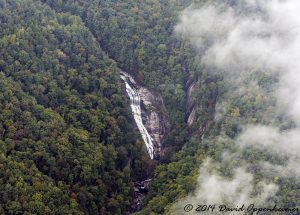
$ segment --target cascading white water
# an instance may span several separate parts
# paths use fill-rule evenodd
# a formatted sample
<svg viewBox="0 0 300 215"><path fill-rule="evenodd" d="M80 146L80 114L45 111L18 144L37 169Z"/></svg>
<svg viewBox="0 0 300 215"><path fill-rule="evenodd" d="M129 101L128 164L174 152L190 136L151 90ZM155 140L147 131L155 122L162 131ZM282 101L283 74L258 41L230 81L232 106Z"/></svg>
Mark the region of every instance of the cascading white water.
<svg viewBox="0 0 300 215"><path fill-rule="evenodd" d="M130 105L134 118L135 121L143 139L150 157L152 160L154 156L154 151L153 140L143 123L141 114L140 97L139 93L139 89L138 89L133 86L137 86L137 85L133 78L128 74L122 71L120 71L120 75L121 79L125 82L126 87L126 91L130 99Z"/></svg>

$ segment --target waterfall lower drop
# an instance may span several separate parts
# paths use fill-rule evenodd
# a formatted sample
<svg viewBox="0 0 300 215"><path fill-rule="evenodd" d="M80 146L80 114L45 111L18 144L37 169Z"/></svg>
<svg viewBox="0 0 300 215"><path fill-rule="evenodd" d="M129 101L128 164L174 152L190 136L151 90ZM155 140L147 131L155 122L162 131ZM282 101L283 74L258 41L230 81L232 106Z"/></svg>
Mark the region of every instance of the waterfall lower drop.
<svg viewBox="0 0 300 215"><path fill-rule="evenodd" d="M148 152L151 159L153 159L154 155L154 151L153 140L143 123L141 114L140 97L139 93L139 89L134 86L138 86L137 85L133 78L128 74L122 71L120 71L120 75L121 79L125 82L126 87L126 91L130 99L130 105L134 118L135 121L140 132L147 149Z"/></svg>

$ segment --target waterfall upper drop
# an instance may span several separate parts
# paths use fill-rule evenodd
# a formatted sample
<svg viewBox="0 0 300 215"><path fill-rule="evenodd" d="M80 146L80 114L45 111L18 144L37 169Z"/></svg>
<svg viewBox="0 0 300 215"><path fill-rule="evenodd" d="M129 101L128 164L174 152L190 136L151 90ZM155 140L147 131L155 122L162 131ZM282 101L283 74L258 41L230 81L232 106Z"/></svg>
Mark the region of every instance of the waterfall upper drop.
<svg viewBox="0 0 300 215"><path fill-rule="evenodd" d="M130 99L131 104L130 104L134 119L137 125L139 130L146 145L149 156L150 156L152 160L154 156L154 149L153 142L152 138L145 127L142 120L141 109L140 100L140 96L137 88L133 88L129 83L136 84L133 78L126 73L122 72L120 72L121 77L124 81L126 86L126 91Z"/></svg>
<svg viewBox="0 0 300 215"><path fill-rule="evenodd" d="M162 110L166 110L163 101L162 96L156 92L151 91L144 87L137 84L133 77L126 73L127 72L120 71L120 77L125 82L126 92L129 97L130 101L130 105L133 115L135 121L139 131L146 146L149 155L151 159L155 158L159 158L161 151L161 144L165 135L169 129L169 124L165 115Z"/></svg>

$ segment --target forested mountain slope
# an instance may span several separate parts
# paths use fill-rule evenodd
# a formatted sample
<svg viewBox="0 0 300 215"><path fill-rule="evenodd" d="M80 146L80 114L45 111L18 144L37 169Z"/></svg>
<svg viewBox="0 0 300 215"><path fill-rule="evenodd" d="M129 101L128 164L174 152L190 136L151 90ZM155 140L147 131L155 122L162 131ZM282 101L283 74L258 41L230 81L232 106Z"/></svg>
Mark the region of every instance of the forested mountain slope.
<svg viewBox="0 0 300 215"><path fill-rule="evenodd" d="M9 214L28 212L41 214L45 210L51 213L62 214L80 212L91 214L104 213L119 214L129 210L133 195L131 181L147 178L152 165L138 136L133 128L134 124L126 102L122 96L118 67L123 68L135 75L139 81L162 92L166 100L173 130L165 144L166 154L163 159L169 160L172 153L183 145L188 137L185 124L185 78L184 70L189 70L188 56L192 53L188 45L177 41L173 35L173 29L176 19L175 12L187 5L179 1L171 9L166 2L96 2L49 2L25 0L6 1L1 0L1 58L0 65L2 86L1 133L4 176L2 182L2 210ZM55 187L63 200L53 199L51 186ZM102 51L99 44L104 48L107 54L116 60L117 64ZM160 10L155 15L149 12L153 10ZM13 175L11 168L18 173ZM189 175L190 169L183 174ZM18 165L12 168L8 165ZM19 182L21 187L15 186ZM21 188L27 191L22 193ZM189 185L185 190L190 190Z"/></svg>
<svg viewBox="0 0 300 215"><path fill-rule="evenodd" d="M111 58L117 62L119 67L130 73L136 77L138 81L143 83L148 87L160 91L164 97L172 124L175 129L170 136L171 140L166 142L176 146L182 146L183 139L187 134L185 128L185 104L186 100L185 83L189 70L193 73L200 72L193 57L193 52L189 43L185 42L179 41L174 34L174 27L177 20L177 16L181 10L191 2L187 1L157 1L153 0L143 1L103 1L91 0L82 2L80 1L51 1L43 0L49 5L57 11L63 11L80 16L97 40L101 46Z"/></svg>
<svg viewBox="0 0 300 215"><path fill-rule="evenodd" d="M0 32L1 108L0 112L1 156L1 213L10 214L79 214L84 213L95 214L109 210L111 214L124 213L128 210L132 199L131 177L142 178L144 166L140 158L144 155L148 159L142 144L133 129L132 119L126 103L121 95L121 85L118 69L115 62L109 59L94 40L92 35L84 25L80 18L66 13L57 13L44 4L32 0L0 1Z"/></svg>
<svg viewBox="0 0 300 215"><path fill-rule="evenodd" d="M133 1L88 1L84 2L74 1L61 2L57 1L45 1L53 8L58 11L66 11L80 16L109 56L118 62L118 66L125 69L146 85L160 91L164 97L171 121L172 130L164 145L167 155L162 160L168 164L159 165L155 172L154 180L150 187L150 192L144 202L144 207L140 214L159 213L175 213L170 208L170 204L194 189L198 175L198 169L204 158L210 157L221 163L225 152L236 153L235 140L243 130L243 126L247 124L258 124L278 126L282 130L288 130L294 126L292 121L276 110L276 99L273 93L278 83L278 76L258 71L249 74L244 77L225 77L225 75L201 64L201 54L194 50L188 40L179 40L173 32L178 21L179 12L191 3L202 3L215 1ZM250 147L241 152L238 159L253 164L247 169L253 173L258 182L266 178L269 183L277 183L281 185L275 202L282 206L296 206L300 203L297 199L297 178L288 179L283 176L262 173L261 162L269 162L276 165L284 165L281 157L270 151L258 150ZM191 98L195 106L195 113L193 125L187 129L188 105L188 91L187 84L191 81L195 83ZM239 163L225 161L220 165L220 174L225 177L230 177ZM233 1L224 1L229 5L243 5L243 2ZM201 142L203 131L205 129L205 139ZM232 83L238 82L240 78L244 80L237 85ZM215 5L222 5L221 1L216 1ZM215 116L215 106L218 102L217 111ZM178 153L174 153L183 146L183 149ZM209 45L209 37L207 43L201 46ZM207 17L201 17L204 21Z"/></svg>
<svg viewBox="0 0 300 215"><path fill-rule="evenodd" d="M276 111L276 99L273 92L278 85L278 76L255 71L246 75L237 86L232 83L241 79L219 73L201 63L201 54L188 39L179 36L175 31L182 10L192 3L217 2L205 0L147 0L143 1L127 0L0 0L0 176L0 214L129 214L135 212L132 207L134 200L134 182L151 178L151 182L138 214L182 214L184 205L173 204L196 190L200 167L208 157L219 164L212 168L228 181L234 177L234 170L244 163L250 163L246 170L253 174L255 188L252 195L259 194L262 186L260 182L264 178L270 183L279 183L278 195L272 201L279 205L299 206L299 178L265 173L260 165L263 161L274 165L285 165L286 158L264 149L247 147L240 151L234 143L246 124L273 125L284 131L295 127L294 121ZM136 127L119 73L120 68L133 76L137 83L161 94L166 106L162 110L170 122L170 131L162 145L162 153L159 161L150 159ZM194 110L192 123L188 123L191 113L190 108ZM230 156L224 162L224 152L228 152ZM205 176L205 172L200 169L200 174ZM233 4L237 1L223 1Z"/></svg>

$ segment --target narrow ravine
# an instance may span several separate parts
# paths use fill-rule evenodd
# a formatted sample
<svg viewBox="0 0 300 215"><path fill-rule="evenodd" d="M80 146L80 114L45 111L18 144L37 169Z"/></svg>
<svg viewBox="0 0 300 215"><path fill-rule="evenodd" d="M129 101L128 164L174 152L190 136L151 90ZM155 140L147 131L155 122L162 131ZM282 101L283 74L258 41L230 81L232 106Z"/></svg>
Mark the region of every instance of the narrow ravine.
<svg viewBox="0 0 300 215"><path fill-rule="evenodd" d="M121 78L124 82L126 87L126 91L130 99L130 105L134 118L135 121L140 132L147 149L149 155L152 160L154 157L154 147L153 140L142 121L142 117L141 104L140 105L141 99L138 91L137 85L134 79L128 74L122 71L120 71L120 76Z"/></svg>

